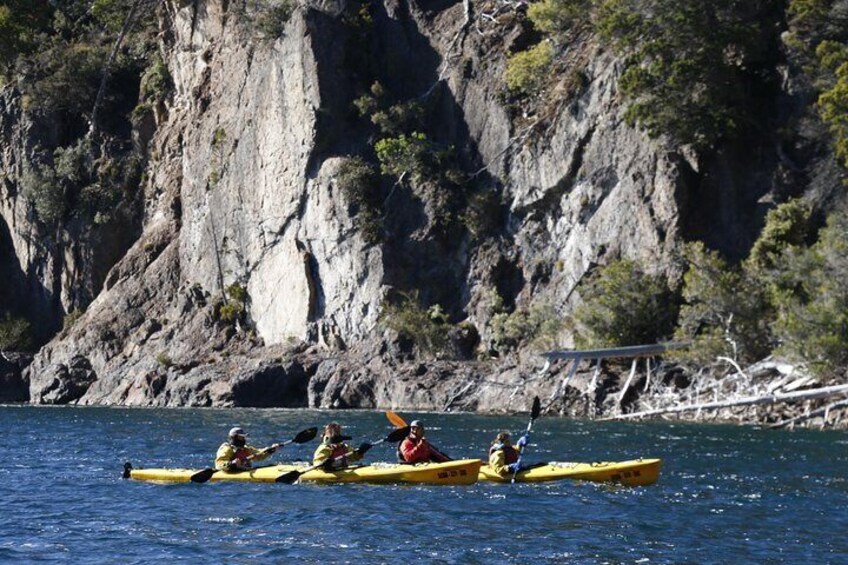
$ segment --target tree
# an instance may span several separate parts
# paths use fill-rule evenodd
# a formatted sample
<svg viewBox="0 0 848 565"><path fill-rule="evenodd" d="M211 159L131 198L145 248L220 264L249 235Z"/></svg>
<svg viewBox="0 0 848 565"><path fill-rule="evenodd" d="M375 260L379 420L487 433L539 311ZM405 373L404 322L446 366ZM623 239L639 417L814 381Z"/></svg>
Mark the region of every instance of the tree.
<svg viewBox="0 0 848 565"><path fill-rule="evenodd" d="M797 246L804 245L811 234L812 209L803 199L794 199L780 205L767 212L765 226L753 246L746 262L746 268L761 272L773 269L777 266L781 255L789 246Z"/></svg>
<svg viewBox="0 0 848 565"><path fill-rule="evenodd" d="M683 340L690 340L694 343L681 357L700 363L709 363L719 356L728 356L740 362L752 362L760 359L770 353L773 342L769 323L773 319L765 290L760 282L741 269L728 266L717 252L707 250L700 241L687 245L683 255L689 267L684 276L683 298L676 337Z"/></svg>
<svg viewBox="0 0 848 565"><path fill-rule="evenodd" d="M626 114L629 121L643 125L651 136L668 135L674 143L689 144L699 149L712 147L726 136L738 132L745 123L750 110L747 96L753 85L768 80L767 38L780 14L780 3L774 0L629 0L602 0L595 16L597 29L626 57L626 68L620 80L620 88L630 101Z"/></svg>
<svg viewBox="0 0 848 565"><path fill-rule="evenodd" d="M584 303L575 310L575 319L578 325L578 344L582 347L613 347L653 343L670 335L673 331L678 309L678 300L663 277L646 273L634 261L620 260L596 270L579 290Z"/></svg>
<svg viewBox="0 0 848 565"><path fill-rule="evenodd" d="M554 50L549 41L543 41L525 51L517 52L508 59L505 75L505 81L510 90L532 95L538 92L548 76L548 71L553 60Z"/></svg>
<svg viewBox="0 0 848 565"><path fill-rule="evenodd" d="M19 55L29 53L38 46L38 35L46 29L51 21L53 8L47 0L3 0L0 4L0 71L7 69L13 64Z"/></svg>
<svg viewBox="0 0 848 565"><path fill-rule="evenodd" d="M845 283L848 278L848 214L843 210L831 215L826 226L820 233L818 241L809 248L797 247L787 249L783 254L783 261L777 274L775 300L778 313L775 328L781 352L792 358L807 362L813 370L823 374L828 374L841 367L848 365L848 287Z"/></svg>

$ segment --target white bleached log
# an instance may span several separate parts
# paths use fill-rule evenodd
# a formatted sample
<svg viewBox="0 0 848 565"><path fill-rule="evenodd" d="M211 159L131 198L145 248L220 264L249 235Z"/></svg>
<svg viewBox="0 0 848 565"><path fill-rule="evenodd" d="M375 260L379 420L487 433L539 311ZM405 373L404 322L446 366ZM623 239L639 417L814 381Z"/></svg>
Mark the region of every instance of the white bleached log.
<svg viewBox="0 0 848 565"><path fill-rule="evenodd" d="M653 416L662 414L679 413L691 411L714 410L736 406L763 404L769 404L830 397L835 395L848 393L848 385L838 385L782 394L774 394L715 402L703 403L692 405L677 406L620 415L605 418L601 420L615 420L632 419Z"/></svg>
<svg viewBox="0 0 848 565"><path fill-rule="evenodd" d="M816 417L823 414L826 422L830 411L841 407L848 406L848 397L842 400L812 411L808 413L784 420L770 425L769 428L780 428L795 424Z"/></svg>

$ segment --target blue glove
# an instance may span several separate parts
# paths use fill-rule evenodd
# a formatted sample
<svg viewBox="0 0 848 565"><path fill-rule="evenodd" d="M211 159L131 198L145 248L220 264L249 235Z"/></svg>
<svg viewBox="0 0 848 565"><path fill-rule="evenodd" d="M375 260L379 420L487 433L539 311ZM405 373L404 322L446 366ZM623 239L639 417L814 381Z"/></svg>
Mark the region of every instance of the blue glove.
<svg viewBox="0 0 848 565"><path fill-rule="evenodd" d="M522 435L517 442L516 446L520 449L524 448L527 444L528 443L528 439L526 435Z"/></svg>
<svg viewBox="0 0 848 565"><path fill-rule="evenodd" d="M509 472L515 473L521 470L520 463L519 464L518 462L507 465L507 470L508 468Z"/></svg>

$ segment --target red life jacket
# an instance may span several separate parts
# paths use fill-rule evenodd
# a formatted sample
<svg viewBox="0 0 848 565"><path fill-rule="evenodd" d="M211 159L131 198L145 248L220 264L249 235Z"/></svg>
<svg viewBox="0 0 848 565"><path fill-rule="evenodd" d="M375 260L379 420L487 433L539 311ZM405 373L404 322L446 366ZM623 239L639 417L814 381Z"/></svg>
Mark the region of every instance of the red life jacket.
<svg viewBox="0 0 848 565"><path fill-rule="evenodd" d="M336 470L345 468L348 463L346 455L347 455L349 450L348 446L343 443L336 444L331 444L332 450L330 455L327 459L330 470Z"/></svg>
<svg viewBox="0 0 848 565"><path fill-rule="evenodd" d="M504 453L505 464L509 465L517 462L519 457L519 453L516 449L511 446L507 446L502 444L496 444L491 447L489 451L489 455L501 449Z"/></svg>

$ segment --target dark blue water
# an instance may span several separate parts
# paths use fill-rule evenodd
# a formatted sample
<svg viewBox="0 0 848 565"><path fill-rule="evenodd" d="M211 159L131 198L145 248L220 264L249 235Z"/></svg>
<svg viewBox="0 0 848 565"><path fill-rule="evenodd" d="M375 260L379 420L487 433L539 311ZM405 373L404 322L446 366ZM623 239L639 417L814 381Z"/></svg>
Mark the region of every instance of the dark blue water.
<svg viewBox="0 0 848 565"><path fill-rule="evenodd" d="M848 433L788 432L721 426L700 426L660 423L630 424L580 422L542 418L536 422L528 458L588 461L656 457L665 459L659 483L651 487L631 488L568 482L527 485L478 484L468 487L237 484L225 483L157 485L119 479L124 460L141 466L206 467L230 426L246 426L254 444L285 440L298 430L334 419L342 422L356 442L379 438L390 430L382 413L263 410L182 410L0 407L0 504L4 509L0 531L0 562L61 561L146 563L176 560L219 563L394 563L414 561L444 563L848 563ZM434 442L455 457L480 456L496 432L504 428L516 432L527 426L525 418L422 414ZM275 458L309 458L314 445L288 447ZM391 460L391 447L377 446L368 454L371 459Z"/></svg>

